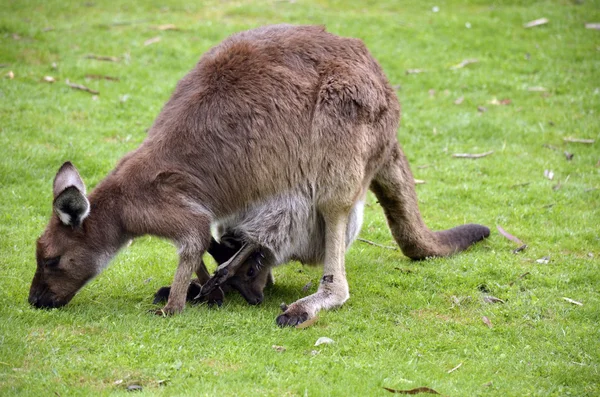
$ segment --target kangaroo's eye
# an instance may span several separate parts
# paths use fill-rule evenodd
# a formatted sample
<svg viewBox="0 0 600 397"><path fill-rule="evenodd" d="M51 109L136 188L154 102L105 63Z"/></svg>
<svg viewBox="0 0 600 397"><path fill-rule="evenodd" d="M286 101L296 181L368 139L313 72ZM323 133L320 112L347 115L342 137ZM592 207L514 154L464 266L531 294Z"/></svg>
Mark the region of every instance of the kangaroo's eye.
<svg viewBox="0 0 600 397"><path fill-rule="evenodd" d="M247 272L247 277L253 277L255 274L255 269L252 267L250 267Z"/></svg>
<svg viewBox="0 0 600 397"><path fill-rule="evenodd" d="M61 257L59 256L56 257L44 259L44 266L49 267L54 267L58 265L60 261Z"/></svg>

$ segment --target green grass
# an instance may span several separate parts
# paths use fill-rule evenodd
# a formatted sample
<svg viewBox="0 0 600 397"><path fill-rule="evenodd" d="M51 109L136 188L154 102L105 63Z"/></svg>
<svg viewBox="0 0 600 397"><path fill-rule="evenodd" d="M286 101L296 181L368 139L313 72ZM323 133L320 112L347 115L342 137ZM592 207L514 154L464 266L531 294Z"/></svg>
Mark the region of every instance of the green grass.
<svg viewBox="0 0 600 397"><path fill-rule="evenodd" d="M142 2L96 0L84 2L4 0L0 5L0 317L0 395L51 395L126 394L127 385L138 384L148 395L388 395L384 388L409 389L426 385L448 396L600 396L600 167L600 32L584 28L585 22L600 22L600 1L590 1L296 1L187 1L167 0ZM152 237L142 238L120 253L111 266L61 310L41 311L30 308L26 300L35 267L34 244L51 214L51 180L63 160L73 160L91 189L113 168L119 158L139 144L177 82L206 50L233 32L276 22L324 24L334 33L362 38L398 89L404 112L399 135L416 177L427 182L417 187L421 209L430 228L441 229L468 222L484 223L494 229L490 239L455 257L413 263L398 252L356 242L346 257L352 298L340 309L321 313L319 321L309 329L279 329L274 321L282 301L289 303L315 290L301 290L310 281L316 286L321 270L293 264L276 269L277 283L260 307L248 307L239 296L230 296L223 308L188 307L183 314L166 319L148 315L154 290L171 282L177 258L171 244ZM394 244L380 209L370 195L361 237L387 245ZM495 231L498 224L527 243L527 250L513 255L514 244ZM99 97L68 88L66 78L100 91ZM452 153L479 153L492 150L495 154L476 160L451 158ZM506 304L484 303L482 285ZM550 23L526 30L523 23L545 16ZM120 57L117 63L85 59L88 54ZM86 80L87 73L119 77L120 81ZM596 139L592 145L563 142L564 137ZM453 71L449 68L471 57L480 62ZM157 31L155 25L174 23L179 31ZM313 347L320 336L331 337L336 343ZM491 105L492 98L512 100L509 105ZM158 35L162 41L146 46L143 42ZM46 74L58 80L54 85L41 81ZM554 181L543 177L545 169L554 171ZM405 70L419 68L425 73L406 75ZM569 304L563 296L582 302L583 306ZM484 315L494 324L490 330L482 321ZM546 255L551 259L546 265L535 262ZM277 352L272 345L284 346L285 352ZM563 150L575 155L567 162ZM541 85L546 92L528 91ZM12 70L15 79L3 77Z"/></svg>

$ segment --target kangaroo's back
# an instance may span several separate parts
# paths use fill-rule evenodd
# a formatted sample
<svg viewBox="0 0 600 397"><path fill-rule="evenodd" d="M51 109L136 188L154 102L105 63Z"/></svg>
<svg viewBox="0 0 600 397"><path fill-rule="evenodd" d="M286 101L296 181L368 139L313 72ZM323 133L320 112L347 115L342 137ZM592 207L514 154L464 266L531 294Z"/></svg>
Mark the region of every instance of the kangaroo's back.
<svg viewBox="0 0 600 397"><path fill-rule="evenodd" d="M371 164L374 157L380 157L394 141L399 115L398 102L383 73L360 40L340 37L328 33L321 27L302 27L279 25L244 32L234 35L206 53L191 72L179 82L175 91L154 124L144 145L154 157L162 152L168 155L161 159L161 168L180 168L188 177L189 187L217 217L236 211L246 203L292 188L314 186L318 196L322 190L315 187L332 183L351 172L357 180L373 173L378 164ZM371 129L374 123L385 124L385 128ZM361 130L357 125L370 126Z"/></svg>

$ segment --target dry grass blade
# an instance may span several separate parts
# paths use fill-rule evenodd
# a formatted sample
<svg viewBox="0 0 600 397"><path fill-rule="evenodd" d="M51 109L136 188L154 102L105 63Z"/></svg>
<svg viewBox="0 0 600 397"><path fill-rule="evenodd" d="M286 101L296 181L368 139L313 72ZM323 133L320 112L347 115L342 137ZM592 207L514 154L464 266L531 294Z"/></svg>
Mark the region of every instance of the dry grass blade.
<svg viewBox="0 0 600 397"><path fill-rule="evenodd" d="M473 159L485 157L490 155L494 153L494 151L488 151L488 152L477 154L462 153L458 153L452 154L452 157L455 158L471 158Z"/></svg>
<svg viewBox="0 0 600 397"><path fill-rule="evenodd" d="M524 25L525 28L530 28L542 25L549 23L549 20L546 18L541 18L528 22L525 24Z"/></svg>
<svg viewBox="0 0 600 397"><path fill-rule="evenodd" d="M457 366L447 371L448 374L453 372L460 368L463 364L464 363L459 363Z"/></svg>
<svg viewBox="0 0 600 397"><path fill-rule="evenodd" d="M283 352L287 349L285 347L276 345L272 345L272 348L277 352Z"/></svg>
<svg viewBox="0 0 600 397"><path fill-rule="evenodd" d="M424 73L426 71L422 69L407 69L406 72L407 75L414 74Z"/></svg>
<svg viewBox="0 0 600 397"><path fill-rule="evenodd" d="M43 79L44 82L53 83L57 80L54 77L50 76L44 76Z"/></svg>
<svg viewBox="0 0 600 397"><path fill-rule="evenodd" d="M389 246L382 245L372 241L362 238L357 238L357 240L368 244L371 245L386 249L394 250L398 250L398 248L397 247Z"/></svg>
<svg viewBox="0 0 600 397"><path fill-rule="evenodd" d="M586 23L585 26L586 29L589 29L600 30L600 23Z"/></svg>
<svg viewBox="0 0 600 397"><path fill-rule="evenodd" d="M416 179L414 179L414 183L417 184L425 184L426 182L427 181Z"/></svg>
<svg viewBox="0 0 600 397"><path fill-rule="evenodd" d="M572 304L580 306L583 306L583 303L576 301L567 297L563 297L564 300Z"/></svg>
<svg viewBox="0 0 600 397"><path fill-rule="evenodd" d="M454 103L455 105L459 105L463 103L464 99L464 97L462 96L458 98L454 101Z"/></svg>
<svg viewBox="0 0 600 397"><path fill-rule="evenodd" d="M575 138L567 137L562 139L564 140L562 141L569 143L579 143L588 144L592 144L596 141L593 139L589 139Z"/></svg>
<svg viewBox="0 0 600 397"><path fill-rule="evenodd" d="M297 325L296 324L296 328L301 329L307 328L313 325L317 322L319 318L318 316L315 316Z"/></svg>
<svg viewBox="0 0 600 397"><path fill-rule="evenodd" d="M384 389L392 393L400 394L413 395L419 394L422 393L427 393L432 394L441 395L440 393L435 390L428 387L420 387L408 390L401 390L384 387Z"/></svg>
<svg viewBox="0 0 600 397"><path fill-rule="evenodd" d="M449 68L452 69L459 69L471 64L478 63L478 59L466 59L464 60L458 64L451 67Z"/></svg>
<svg viewBox="0 0 600 397"><path fill-rule="evenodd" d="M82 85L74 83L71 83L67 78L66 83L69 87L70 87L74 89L88 92L95 95L99 95L100 94L99 91L94 90Z"/></svg>
<svg viewBox="0 0 600 397"><path fill-rule="evenodd" d="M120 60L119 58L110 56L100 56L92 54L85 56L86 59L92 59L102 61L115 62L119 62Z"/></svg>
<svg viewBox="0 0 600 397"><path fill-rule="evenodd" d="M529 86L528 91L533 92L546 92L548 91L547 88L539 86L533 86L535 87L530 87Z"/></svg>
<svg viewBox="0 0 600 397"><path fill-rule="evenodd" d="M162 31L171 30L178 30L180 29L175 26L177 25L171 24L162 24L164 25L159 25L154 29Z"/></svg>

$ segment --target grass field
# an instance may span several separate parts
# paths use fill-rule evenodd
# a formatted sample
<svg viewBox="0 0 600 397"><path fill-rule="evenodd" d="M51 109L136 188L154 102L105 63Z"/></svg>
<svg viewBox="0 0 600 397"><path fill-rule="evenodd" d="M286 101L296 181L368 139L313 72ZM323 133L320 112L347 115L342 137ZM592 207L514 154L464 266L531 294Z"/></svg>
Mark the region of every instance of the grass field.
<svg viewBox="0 0 600 397"><path fill-rule="evenodd" d="M586 29L585 23L600 23L600 1L235 1L151 1L93 0L86 2L4 0L0 7L0 395L53 395L126 394L129 386L140 386L147 395L388 396L384 387L403 390L427 386L446 396L600 396L600 30ZM276 283L260 307L250 307L238 296L230 296L220 310L196 305L169 319L149 315L154 290L171 282L177 260L175 249L167 241L145 236L121 252L109 267L61 310L35 311L26 301L35 266L35 242L51 215L52 179L62 161L73 160L91 190L124 154L138 146L175 85L205 51L234 32L270 23L325 24L330 32L363 39L397 88L404 112L398 134L417 178L426 182L417 186L423 216L431 228L439 229L476 221L492 228L490 239L455 257L412 262L396 251L356 241L346 259L351 298L341 309L322 313L316 324L306 329L279 329L274 323L281 302L289 303L315 291L322 271L295 263L276 269ZM380 208L371 194L361 237L388 246L394 245ZM499 225L529 246L515 255L516 244L497 232ZM453 153L489 153L478 160L453 158ZM96 95L68 87L67 80L100 92ZM549 23L526 29L524 23L546 17ZM318 337L332 338L336 342L314 347ZM116 57L116 62L89 59L89 55ZM485 296L501 298L505 303L487 303ZM565 138L589 139L592 143L568 142ZM110 76L119 80L96 79L89 75Z"/></svg>

